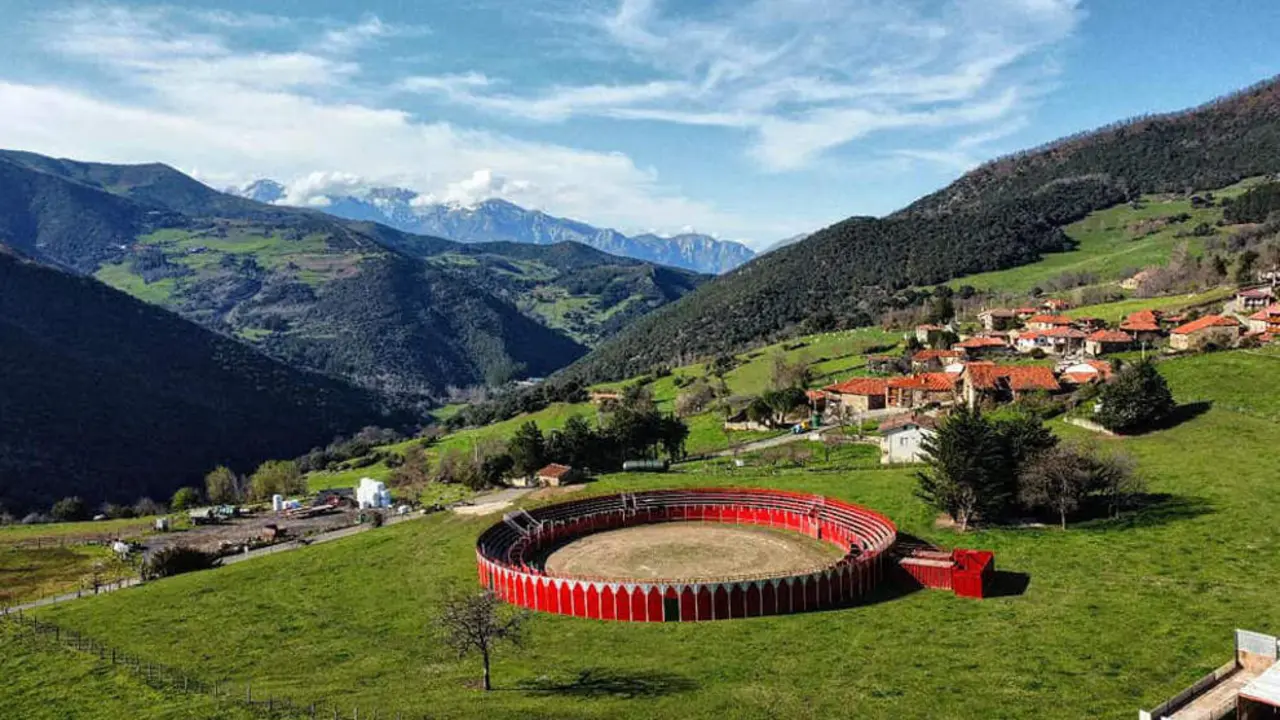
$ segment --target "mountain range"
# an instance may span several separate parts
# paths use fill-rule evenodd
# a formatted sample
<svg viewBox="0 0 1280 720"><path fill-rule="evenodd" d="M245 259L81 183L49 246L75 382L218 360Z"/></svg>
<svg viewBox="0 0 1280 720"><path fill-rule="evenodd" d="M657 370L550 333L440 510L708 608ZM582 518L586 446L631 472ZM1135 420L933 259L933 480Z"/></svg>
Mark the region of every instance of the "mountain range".
<svg viewBox="0 0 1280 720"><path fill-rule="evenodd" d="M753 342L790 335L800 329L818 330L872 324L886 310L911 304L914 290L968 274L1022 265L1073 246L1061 228L1090 213L1153 192L1183 192L1223 187L1247 177L1280 171L1280 79L1273 79L1184 112L1132 119L991 162L886 218L850 218L762 256L635 323L567 370L565 376L589 382L629 377L684 359L737 350Z"/></svg>
<svg viewBox="0 0 1280 720"><path fill-rule="evenodd" d="M165 165L111 165L55 159L24 152L0 151L0 245L16 254L98 280L256 348L292 366L342 378L404 402L429 402L443 396L449 388L501 383L513 378L547 375L585 353L587 348L649 310L679 297L703 282L707 276L611 255L574 243L540 246L499 243L467 244L404 232L379 224L346 220L316 211L271 205L219 192Z"/></svg>
<svg viewBox="0 0 1280 720"><path fill-rule="evenodd" d="M392 187L375 187L358 194L320 196L318 209L341 218L382 223L405 232L442 237L465 243L501 241L542 245L570 242L580 243L611 254L708 274L722 274L751 260L756 254L743 244L692 232L664 238L654 234L626 235L613 229L606 229L524 208L501 199L489 199L473 205L423 202L424 198L412 190ZM264 178L227 192L264 203L281 204L287 202L288 188L279 182Z"/></svg>

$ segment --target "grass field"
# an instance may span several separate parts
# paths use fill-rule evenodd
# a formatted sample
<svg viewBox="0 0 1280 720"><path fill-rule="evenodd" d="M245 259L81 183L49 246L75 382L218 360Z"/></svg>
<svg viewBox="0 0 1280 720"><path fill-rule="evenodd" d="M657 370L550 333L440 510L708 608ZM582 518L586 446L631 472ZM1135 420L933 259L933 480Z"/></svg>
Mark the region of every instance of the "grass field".
<svg viewBox="0 0 1280 720"><path fill-rule="evenodd" d="M1065 315L1072 318L1089 317L1099 318L1116 325L1130 314L1142 310L1158 310L1164 312L1178 312L1188 308L1224 302L1230 298L1235 291L1230 288L1217 288L1209 291L1192 294L1167 296L1148 298L1133 298L1098 305L1084 306L1067 311Z"/></svg>
<svg viewBox="0 0 1280 720"><path fill-rule="evenodd" d="M499 654L495 667L496 692L486 695L468 688L479 672L476 661L458 661L431 631L434 612L447 586L475 587L473 540L494 518L469 519L443 514L343 540L40 611L43 617L209 679L249 679L265 692L305 698L336 699L381 711L441 717L772 717L1127 718L1172 694L1231 657L1234 628L1280 631L1280 546L1277 527L1280 424L1229 408L1241 387L1271 398L1252 401L1261 414L1278 402L1272 357L1222 353L1162 364L1180 398L1218 403L1171 430L1103 444L1130 452L1160 501L1119 521L1092 521L1067 530L990 528L961 537L933 526L933 513L916 498L910 470L878 468L872 452L838 458L829 465L781 469L706 463L663 476L618 474L600 479L587 492L668 486L745 485L818 492L870 505L892 517L903 531L944 544L993 549L1000 568L1027 576L1025 593L978 602L923 591L834 612L700 624L618 624L552 616L535 616L527 650ZM1057 424L1064 436L1082 432Z"/></svg>
<svg viewBox="0 0 1280 720"><path fill-rule="evenodd" d="M79 589L91 589L95 575L102 584L138 574L132 566L118 560L108 548L97 546L69 545L37 548L12 546L0 548L0 606L10 606Z"/></svg>
<svg viewBox="0 0 1280 720"><path fill-rule="evenodd" d="M35 639L6 623L0 624L0 674L4 679L0 712L5 717L26 720L166 720L173 718L195 718L225 720L247 720L258 716L244 709L217 704L210 698L195 696L176 696L152 689L136 678L93 657Z"/></svg>

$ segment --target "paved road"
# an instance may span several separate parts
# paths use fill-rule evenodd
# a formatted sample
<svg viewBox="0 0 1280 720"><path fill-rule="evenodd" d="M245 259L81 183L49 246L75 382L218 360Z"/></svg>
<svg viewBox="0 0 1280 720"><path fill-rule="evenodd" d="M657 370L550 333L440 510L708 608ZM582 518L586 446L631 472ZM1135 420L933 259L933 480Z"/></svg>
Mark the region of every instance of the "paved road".
<svg viewBox="0 0 1280 720"><path fill-rule="evenodd" d="M499 511L511 506L516 500L531 492L534 488L508 488L477 496L471 499L470 504L462 504L454 507L453 512L462 515L483 515Z"/></svg>

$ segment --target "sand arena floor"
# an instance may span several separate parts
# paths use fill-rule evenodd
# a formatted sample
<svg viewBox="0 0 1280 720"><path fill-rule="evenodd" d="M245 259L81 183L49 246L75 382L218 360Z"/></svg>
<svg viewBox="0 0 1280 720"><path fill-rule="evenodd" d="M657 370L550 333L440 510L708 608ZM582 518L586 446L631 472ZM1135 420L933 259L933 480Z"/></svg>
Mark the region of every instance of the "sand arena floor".
<svg viewBox="0 0 1280 720"><path fill-rule="evenodd" d="M551 575L665 581L783 576L812 570L837 560L843 555L837 546L791 531L750 526L696 522L672 522L626 528L589 535L552 550L543 561L546 572Z"/></svg>

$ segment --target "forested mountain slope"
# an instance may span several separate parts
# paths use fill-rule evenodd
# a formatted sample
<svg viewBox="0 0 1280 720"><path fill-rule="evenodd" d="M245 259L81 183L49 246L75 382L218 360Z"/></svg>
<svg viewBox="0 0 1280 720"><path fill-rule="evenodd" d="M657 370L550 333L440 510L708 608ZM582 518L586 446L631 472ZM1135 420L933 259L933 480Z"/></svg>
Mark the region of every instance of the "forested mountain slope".
<svg viewBox="0 0 1280 720"><path fill-rule="evenodd" d="M292 456L367 425L394 426L412 419L405 413L390 413L376 395L329 378L296 370L149 304L143 303L93 280L30 263L0 251L0 451L0 502L10 510L45 509L57 498L76 493L91 501L130 502L145 494L163 500L182 484L198 484L204 473L221 462L246 471L264 459Z"/></svg>
<svg viewBox="0 0 1280 720"><path fill-rule="evenodd" d="M1275 78L1187 111L1125 120L1112 126L1066 138L983 165L943 189L917 201L904 210L903 214L929 213L982 205L1013 197L1023 197L1064 179L1091 177L1101 179L1130 194L1185 191L1226 186L1247 177L1276 173L1280 168L1280 78Z"/></svg>
<svg viewBox="0 0 1280 720"><path fill-rule="evenodd" d="M272 206L220 193L164 165L121 166L60 160L22 152L1 152L0 157L0 243L22 255L88 275L224 334L235 336L295 366L336 375L409 401L440 397L449 387L501 383L512 378L550 374L587 352L584 343L596 342L629 321L687 292L705 278L573 246L467 245L433 237L412 235L377 224L346 221L313 211Z"/></svg>
<svg viewBox="0 0 1280 720"><path fill-rule="evenodd" d="M1092 212L1132 198L1141 192L1219 187L1243 178L1280 171L1280 83L1274 80L1185 112L1136 120L1070 138L981 167L939 191L884 219L852 218L762 257L638 322L568 370L570 377L595 381L636 375L655 365L676 363L785 334L802 323L811 330L871 323L884 311L910 301L895 294L911 286L929 285L960 276L1032 263L1043 253L1068 249L1071 244L1059 228Z"/></svg>

